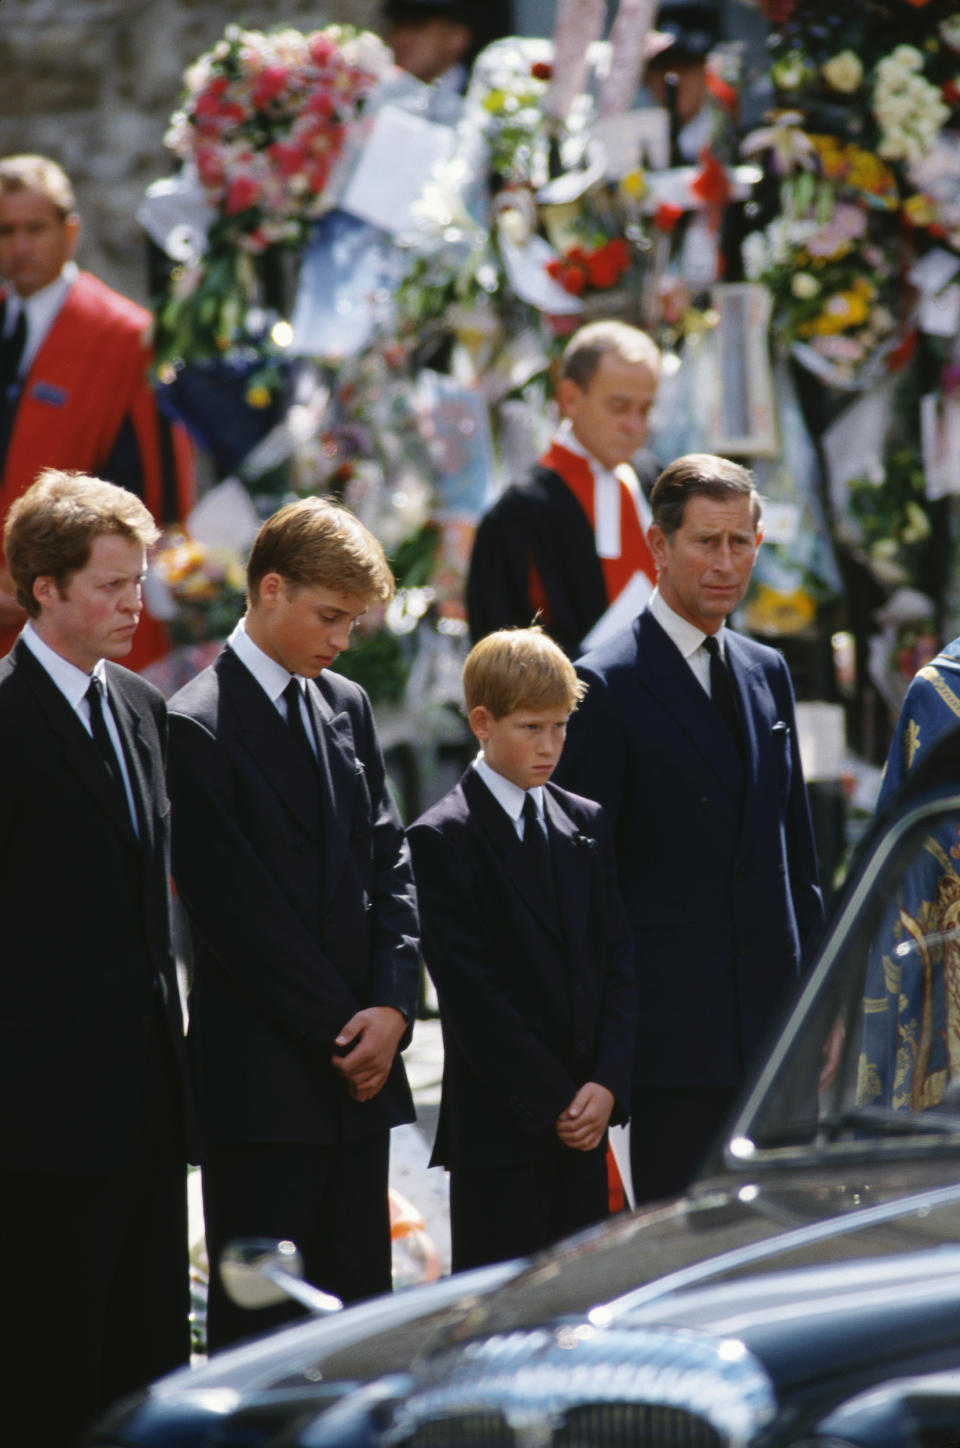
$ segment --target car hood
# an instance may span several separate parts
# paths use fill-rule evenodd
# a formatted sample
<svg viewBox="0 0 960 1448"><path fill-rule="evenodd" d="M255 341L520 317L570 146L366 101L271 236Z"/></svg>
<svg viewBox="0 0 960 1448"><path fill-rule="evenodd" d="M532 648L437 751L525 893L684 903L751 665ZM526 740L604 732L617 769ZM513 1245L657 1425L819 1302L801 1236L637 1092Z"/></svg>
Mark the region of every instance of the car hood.
<svg viewBox="0 0 960 1448"><path fill-rule="evenodd" d="M787 1370L786 1342L792 1344L791 1371L802 1371L802 1355L795 1352L799 1332L823 1335L825 1316L834 1322L838 1343L856 1314L879 1332L886 1301L891 1335L899 1334L901 1360L911 1295L928 1309L940 1299L955 1340L960 1323L960 1189L956 1158L936 1162L908 1161L872 1171L869 1180L851 1184L848 1167L825 1171L815 1167L760 1179L721 1177L702 1183L685 1199L624 1217L574 1238L540 1258L457 1275L430 1286L412 1288L323 1319L311 1320L215 1356L204 1366L170 1376L151 1387L148 1398L159 1406L185 1394L221 1414L254 1395L306 1391L319 1396L412 1367L485 1338L582 1320L605 1330L688 1329L743 1341L778 1376Z"/></svg>

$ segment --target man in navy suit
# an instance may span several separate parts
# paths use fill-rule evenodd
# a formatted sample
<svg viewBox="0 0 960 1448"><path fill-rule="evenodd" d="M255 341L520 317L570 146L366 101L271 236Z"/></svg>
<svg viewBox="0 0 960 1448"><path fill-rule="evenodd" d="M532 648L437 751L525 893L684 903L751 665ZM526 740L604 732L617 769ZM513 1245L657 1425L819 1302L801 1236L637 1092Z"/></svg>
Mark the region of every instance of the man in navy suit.
<svg viewBox="0 0 960 1448"><path fill-rule="evenodd" d="M725 627L747 589L761 536L761 502L747 470L718 456L695 454L680 458L661 474L652 493L653 522L647 535L658 568L658 588L635 622L577 663L590 691L574 717L559 774L563 784L603 803L613 821L621 884L635 938L641 995L631 1115L632 1174L638 1203L677 1194L692 1180L769 1028L797 978L802 955L823 918L816 855L799 753L791 681L780 654Z"/></svg>
<svg viewBox="0 0 960 1448"><path fill-rule="evenodd" d="M416 1008L419 964L413 880L400 820L389 794L369 700L361 688L328 670L363 611L393 594L393 580L379 544L347 510L313 497L281 509L261 527L247 564L248 612L214 663L171 700L170 790L174 806L173 872L195 936L196 957L190 1035L205 1142L203 1189L211 1279L209 1338L216 1347L297 1313L293 1306L244 1313L227 1302L215 1268L224 1245L234 1236L290 1237L301 1248L309 1281L350 1302L387 1291L391 1284L388 1196L389 1128L413 1119L412 1101L398 1053Z"/></svg>
<svg viewBox="0 0 960 1448"><path fill-rule="evenodd" d="M0 898L3 1007L0 1024L0 1236L5 1245L4 1284L6 1331L0 1362L4 1441L62 1448L108 1403L189 1360L186 1165L189 1121L183 1027L170 928L169 806L164 779L166 709L158 690L114 661L129 657L140 612L146 548L158 537L152 516L131 492L98 479L48 468L12 506L5 527L6 555L27 623L0 667Z"/></svg>

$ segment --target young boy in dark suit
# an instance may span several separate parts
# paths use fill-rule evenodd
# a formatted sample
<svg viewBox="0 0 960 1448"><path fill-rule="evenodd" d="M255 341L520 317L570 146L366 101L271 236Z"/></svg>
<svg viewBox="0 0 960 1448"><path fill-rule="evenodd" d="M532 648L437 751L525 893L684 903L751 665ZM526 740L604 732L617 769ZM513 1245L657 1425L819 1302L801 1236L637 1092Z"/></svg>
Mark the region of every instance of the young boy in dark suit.
<svg viewBox="0 0 960 1448"><path fill-rule="evenodd" d="M408 830L419 897L425 960L438 992L445 1054L441 1109L432 1162L449 1168L453 1270L532 1252L607 1216L606 1131L609 1122L623 1122L630 1089L636 989L631 939L615 881L616 869L609 826L599 806L547 783L561 753L568 718L584 692L565 653L539 627L495 632L474 646L463 669L468 722L483 751L455 787Z"/></svg>

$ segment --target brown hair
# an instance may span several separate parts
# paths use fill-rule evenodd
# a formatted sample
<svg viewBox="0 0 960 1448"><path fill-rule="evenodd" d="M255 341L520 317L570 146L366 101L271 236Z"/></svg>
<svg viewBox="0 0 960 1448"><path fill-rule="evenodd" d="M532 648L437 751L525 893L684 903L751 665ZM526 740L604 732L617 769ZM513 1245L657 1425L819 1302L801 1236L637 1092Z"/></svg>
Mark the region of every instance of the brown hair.
<svg viewBox="0 0 960 1448"><path fill-rule="evenodd" d="M691 496L701 495L717 499L741 496L749 499L752 510L754 527L758 528L762 514L762 500L755 486L752 473L740 465L716 455L693 453L678 458L661 473L654 486L650 498L653 521L670 538L682 525L687 501Z"/></svg>
<svg viewBox="0 0 960 1448"><path fill-rule="evenodd" d="M39 193L46 197L54 207L63 221L76 213L76 202L73 187L67 175L57 163L42 155L22 154L0 158L0 195L23 191Z"/></svg>
<svg viewBox="0 0 960 1448"><path fill-rule="evenodd" d="M381 544L348 509L329 500L312 497L283 506L262 525L253 544L247 567L248 606L256 608L261 580L269 573L277 573L290 587L321 586L345 596L358 598L368 602L386 602L394 595L395 583Z"/></svg>
<svg viewBox="0 0 960 1448"><path fill-rule="evenodd" d="M62 596L65 592L72 576L87 566L94 542L99 536L120 535L148 547L159 538L159 530L144 503L126 489L79 472L49 468L40 473L29 489L10 507L4 530L5 556L16 587L17 599L31 617L38 617L42 610L32 591L37 577L51 576Z"/></svg>
<svg viewBox="0 0 960 1448"><path fill-rule="evenodd" d="M573 381L584 391L588 389L604 355L612 353L624 362L644 364L655 374L660 374L660 352L656 345L646 333L626 323L610 319L604 319L586 325L578 330L569 341L563 354L560 375Z"/></svg>
<svg viewBox="0 0 960 1448"><path fill-rule="evenodd" d="M519 710L539 711L559 707L572 712L585 694L587 686L577 676L570 660L557 643L547 635L538 624L527 628L503 629L490 634L473 646L463 666L463 683L467 713L483 705L496 720Z"/></svg>

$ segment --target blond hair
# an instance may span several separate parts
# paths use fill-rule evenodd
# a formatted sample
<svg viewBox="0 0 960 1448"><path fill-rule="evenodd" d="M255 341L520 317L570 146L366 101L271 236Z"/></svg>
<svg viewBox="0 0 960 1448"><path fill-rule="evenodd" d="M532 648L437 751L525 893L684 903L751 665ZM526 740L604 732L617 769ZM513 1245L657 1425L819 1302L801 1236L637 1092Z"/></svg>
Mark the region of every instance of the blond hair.
<svg viewBox="0 0 960 1448"><path fill-rule="evenodd" d="M73 575L86 567L96 538L116 534L148 547L159 538L159 529L144 504L129 490L79 472L48 468L41 472L33 484L11 505L4 528L4 546L7 563L15 584L18 601L31 617L39 617L40 605L34 596L34 583L38 577L50 576L63 596Z"/></svg>
<svg viewBox="0 0 960 1448"><path fill-rule="evenodd" d="M54 161L41 155L29 154L19 154L0 159L0 195L23 191L43 195L54 206L62 221L76 214L76 201L72 184L63 169Z"/></svg>
<svg viewBox="0 0 960 1448"><path fill-rule="evenodd" d="M277 573L290 587L320 586L347 597L362 599L368 603L390 601L396 585L381 544L348 509L329 500L312 497L284 506L263 523L255 539L247 567L248 606L257 607L260 585L266 574Z"/></svg>
<svg viewBox="0 0 960 1448"><path fill-rule="evenodd" d="M473 647L463 666L463 682L466 708L468 713L478 706L484 706L496 720L520 710L540 711L558 707L572 713L588 688L577 676L570 660L557 643L537 624L526 628L503 629L489 634Z"/></svg>

